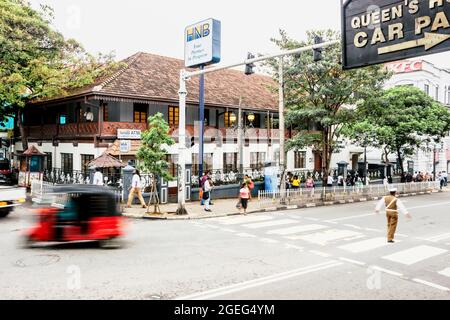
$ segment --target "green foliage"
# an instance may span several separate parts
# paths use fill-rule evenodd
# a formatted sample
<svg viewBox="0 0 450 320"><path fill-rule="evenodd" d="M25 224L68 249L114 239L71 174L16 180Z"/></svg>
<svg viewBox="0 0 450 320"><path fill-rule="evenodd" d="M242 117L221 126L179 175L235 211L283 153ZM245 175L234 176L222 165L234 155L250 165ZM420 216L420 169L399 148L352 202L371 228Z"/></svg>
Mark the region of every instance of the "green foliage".
<svg viewBox="0 0 450 320"><path fill-rule="evenodd" d="M357 111L357 118L361 120L347 125L343 132L354 141L365 141L367 145L379 148L384 148L386 158L389 153L396 153L401 160L414 154L417 149L426 147L431 142L439 142L450 131L450 112L448 108L433 99L418 88L410 86L399 86L383 91L381 95L374 96L359 105Z"/></svg>
<svg viewBox="0 0 450 320"><path fill-rule="evenodd" d="M142 145L137 154L137 158L139 161L139 166L143 171L151 173L157 176L162 177L166 180L172 180L173 178L169 173L169 165L166 159L167 149L166 151L165 146L172 146L175 142L169 135L169 126L161 113L157 113L157 114L149 118L149 129L142 133Z"/></svg>
<svg viewBox="0 0 450 320"><path fill-rule="evenodd" d="M69 90L92 83L96 78L105 76L120 65L112 63L113 55L101 55L95 57L85 52L81 45L72 39L67 40L59 33L51 28L53 13L49 7L43 6L40 11L34 10L26 0L0 0L0 121L18 107L24 107L29 100L46 98L64 94Z"/></svg>
<svg viewBox="0 0 450 320"><path fill-rule="evenodd" d="M346 71L342 71L341 58L341 48L340 43L323 49L323 60L314 63L312 51L284 58L284 81L286 108L286 124L298 132L296 136L287 142L288 149L294 150L312 146L316 150L321 152L324 160L323 167L326 171L330 169L331 155L339 149L339 139L344 125L355 121L355 110L351 106L368 98L381 89L385 80L389 78L389 74L379 66L374 66ZM284 31L280 31L280 39L271 39L280 49L287 50L314 44L314 34L322 37L324 41L339 40L341 35L333 30L307 32L307 41L301 42L289 38ZM275 78L278 79L278 62L274 60L269 63L275 71Z"/></svg>

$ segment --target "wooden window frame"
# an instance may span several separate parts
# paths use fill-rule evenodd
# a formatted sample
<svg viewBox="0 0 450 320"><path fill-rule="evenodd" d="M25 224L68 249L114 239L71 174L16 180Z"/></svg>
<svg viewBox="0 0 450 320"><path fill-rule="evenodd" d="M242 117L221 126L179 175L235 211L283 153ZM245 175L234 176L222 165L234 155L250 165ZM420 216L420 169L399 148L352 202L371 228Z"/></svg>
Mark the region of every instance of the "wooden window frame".
<svg viewBox="0 0 450 320"><path fill-rule="evenodd" d="M178 126L179 124L179 106L168 106L168 122L169 126Z"/></svg>

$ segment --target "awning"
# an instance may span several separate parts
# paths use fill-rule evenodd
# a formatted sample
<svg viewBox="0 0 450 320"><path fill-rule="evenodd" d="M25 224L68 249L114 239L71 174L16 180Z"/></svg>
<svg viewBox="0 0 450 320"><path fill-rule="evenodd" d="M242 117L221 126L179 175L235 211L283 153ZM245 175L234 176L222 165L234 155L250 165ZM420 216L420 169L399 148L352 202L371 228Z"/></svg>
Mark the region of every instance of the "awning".
<svg viewBox="0 0 450 320"><path fill-rule="evenodd" d="M95 159L88 163L88 167L105 168L119 168L124 167L127 165L115 158L111 156L105 152L99 157Z"/></svg>

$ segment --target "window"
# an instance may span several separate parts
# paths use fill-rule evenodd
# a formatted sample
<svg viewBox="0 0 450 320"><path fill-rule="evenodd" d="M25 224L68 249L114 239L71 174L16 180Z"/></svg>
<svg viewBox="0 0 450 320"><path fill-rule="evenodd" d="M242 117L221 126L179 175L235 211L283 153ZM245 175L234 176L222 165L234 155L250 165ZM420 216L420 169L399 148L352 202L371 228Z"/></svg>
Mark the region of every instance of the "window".
<svg viewBox="0 0 450 320"><path fill-rule="evenodd" d="M296 169L299 168L301 169L306 168L306 152L304 151L297 151L295 152L294 153L294 166Z"/></svg>
<svg viewBox="0 0 450 320"><path fill-rule="evenodd" d="M61 169L63 173L72 173L73 171L73 154L63 153L61 153Z"/></svg>
<svg viewBox="0 0 450 320"><path fill-rule="evenodd" d="M252 169L259 170L263 168L264 166L266 155L266 153L264 152L251 152L250 155L250 166Z"/></svg>
<svg viewBox="0 0 450 320"><path fill-rule="evenodd" d="M450 85L447 90L447 104L450 105Z"/></svg>
<svg viewBox="0 0 450 320"><path fill-rule="evenodd" d="M424 85L424 90L427 95L429 95L430 91L429 93L429 85L427 84Z"/></svg>
<svg viewBox="0 0 450 320"><path fill-rule="evenodd" d="M169 106L168 121L169 125L171 126L175 126L179 125L179 107L177 106Z"/></svg>
<svg viewBox="0 0 450 320"><path fill-rule="evenodd" d="M178 172L177 167L178 159L178 155L166 155L166 161L168 162L169 166L169 174L173 176L171 177L177 177Z"/></svg>
<svg viewBox="0 0 450 320"><path fill-rule="evenodd" d="M224 115L224 127L227 128L228 128L235 124L233 122L232 124L231 117L232 112L225 112Z"/></svg>
<svg viewBox="0 0 450 320"><path fill-rule="evenodd" d="M224 153L223 156L223 168L224 172L236 171L237 169L237 153Z"/></svg>
<svg viewBox="0 0 450 320"><path fill-rule="evenodd" d="M204 154L203 165L203 172L205 172L213 169L213 154L211 153L206 153ZM195 153L196 154L192 154L192 174L194 175L198 175L199 173L199 154Z"/></svg>
<svg viewBox="0 0 450 320"><path fill-rule="evenodd" d="M46 156L45 167L44 169L50 171L52 170L52 153L50 152L45 152Z"/></svg>
<svg viewBox="0 0 450 320"><path fill-rule="evenodd" d="M103 104L103 121L107 122L109 117L109 111L108 104L104 103L106 104Z"/></svg>
<svg viewBox="0 0 450 320"><path fill-rule="evenodd" d="M205 109L204 112L204 124L205 126L209 126L210 124L210 111L209 109Z"/></svg>
<svg viewBox="0 0 450 320"><path fill-rule="evenodd" d="M82 173L86 175L89 171L88 164L90 162L94 159L94 155L89 155L81 154L81 169Z"/></svg>
<svg viewBox="0 0 450 320"><path fill-rule="evenodd" d="M61 114L59 117L59 122L61 125L65 125L67 122L67 116L65 114Z"/></svg>
<svg viewBox="0 0 450 320"><path fill-rule="evenodd" d="M146 104L135 103L134 106L133 122L136 123L147 123L148 113L148 105Z"/></svg>

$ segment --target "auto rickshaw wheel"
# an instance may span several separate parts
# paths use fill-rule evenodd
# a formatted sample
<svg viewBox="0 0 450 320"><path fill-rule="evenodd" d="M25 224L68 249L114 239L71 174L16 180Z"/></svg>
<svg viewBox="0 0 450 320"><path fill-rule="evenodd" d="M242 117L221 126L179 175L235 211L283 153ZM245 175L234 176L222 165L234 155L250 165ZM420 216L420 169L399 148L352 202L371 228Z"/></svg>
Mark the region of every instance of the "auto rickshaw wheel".
<svg viewBox="0 0 450 320"><path fill-rule="evenodd" d="M4 208L0 209L0 218L3 218L7 216L12 212L12 208L10 207L6 208Z"/></svg>
<svg viewBox="0 0 450 320"><path fill-rule="evenodd" d="M101 240L100 239L99 244L102 249L117 249L121 247L121 243L120 239L116 238L109 238L111 239L107 239Z"/></svg>
<svg viewBox="0 0 450 320"><path fill-rule="evenodd" d="M32 248L32 247L35 242L29 235L21 237L21 242L20 246L24 249L27 249Z"/></svg>

